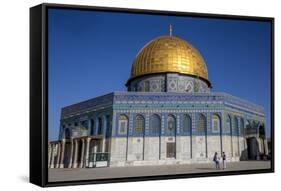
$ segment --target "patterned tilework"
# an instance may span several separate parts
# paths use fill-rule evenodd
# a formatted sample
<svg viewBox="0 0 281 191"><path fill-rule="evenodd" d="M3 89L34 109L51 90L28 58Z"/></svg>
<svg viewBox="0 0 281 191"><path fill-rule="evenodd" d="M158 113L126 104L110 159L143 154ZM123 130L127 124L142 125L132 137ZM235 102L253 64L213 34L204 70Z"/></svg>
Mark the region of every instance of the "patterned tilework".
<svg viewBox="0 0 281 191"><path fill-rule="evenodd" d="M113 101L113 93L111 93L91 99L68 106L62 108L61 114L61 118L67 118L71 116L76 115L80 113L90 112L91 111L101 109L112 105Z"/></svg>
<svg viewBox="0 0 281 191"><path fill-rule="evenodd" d="M174 73L169 73L167 74L154 74L152 75L139 77L135 79L128 84L128 90L131 91L136 92L134 91L141 92L147 91L150 92L179 92L186 93L199 92L203 93L210 92L210 88L208 86L206 82L198 78L191 77L191 76ZM145 88L145 87L148 83L150 87ZM193 85L196 84L196 87Z"/></svg>
<svg viewBox="0 0 281 191"><path fill-rule="evenodd" d="M221 132L212 132L212 115L215 113L219 115L221 122L222 135L229 135L231 132L226 127L226 115L231 115L231 126L233 129L233 120L236 115L238 122L238 132L232 130L232 135L237 137L240 133L240 118L244 119L245 125L248 120L252 125L253 121L264 123L265 119L263 108L254 104L236 97L223 93L162 93L140 92L114 92L109 94L66 107L62 109L60 136L61 137L64 131L63 128L73 128L75 123L81 124L82 121L87 120L93 120L95 131L97 134L98 120L101 116L105 122L105 116L109 114L110 123L112 127L111 136L126 136L139 136L134 134L134 119L137 114L141 114L145 120L145 136L157 136L150 133L149 128L149 119L152 114L158 114L161 118L161 136L167 135L167 118L169 114L175 115L176 123L176 135L190 136L190 133L194 136L201 134L196 131L197 120L200 113L206 116L207 124L207 135L219 135ZM118 118L120 114L125 114L128 118L128 134L118 135ZM183 114L190 114L192 121L192 131L187 133L183 133L182 128ZM90 126L86 131L90 132ZM103 123L104 129L106 124L107 123Z"/></svg>
<svg viewBox="0 0 281 191"><path fill-rule="evenodd" d="M161 135L164 135L165 133L165 118L164 114L161 114Z"/></svg>
<svg viewBox="0 0 281 191"><path fill-rule="evenodd" d="M152 132L149 132L149 116L150 118L149 114L145 114L145 135L148 135Z"/></svg>
<svg viewBox="0 0 281 191"><path fill-rule="evenodd" d="M161 106L161 104L165 104L166 107L169 103L172 107L189 106L201 106L205 108L208 107L208 104L218 104L229 107L229 108L233 108L261 115L262 117L264 114L264 109L260 106L254 104L250 102L228 94L222 93L162 93L140 92L114 92L114 104L140 104L153 105L157 107Z"/></svg>
<svg viewBox="0 0 281 191"><path fill-rule="evenodd" d="M223 116L222 112L214 112L209 114L210 116L209 131L214 135L219 135L224 133L220 131L222 131L222 127L224 123L223 124L223 120L222 116ZM219 131L214 133L215 132L212 132L212 119L213 115L217 115L219 118L219 122L220 126L219 127Z"/></svg>

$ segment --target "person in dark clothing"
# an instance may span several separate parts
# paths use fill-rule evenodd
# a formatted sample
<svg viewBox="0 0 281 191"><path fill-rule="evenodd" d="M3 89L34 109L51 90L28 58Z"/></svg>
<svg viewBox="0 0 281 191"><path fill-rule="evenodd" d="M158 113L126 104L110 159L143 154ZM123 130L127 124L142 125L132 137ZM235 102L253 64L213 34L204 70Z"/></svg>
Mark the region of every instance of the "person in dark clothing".
<svg viewBox="0 0 281 191"><path fill-rule="evenodd" d="M215 163L215 167L216 169L220 169L219 160L219 158L217 152L215 152L213 160Z"/></svg>
<svg viewBox="0 0 281 191"><path fill-rule="evenodd" d="M224 169L226 169L226 156L224 151L222 154L223 170Z"/></svg>

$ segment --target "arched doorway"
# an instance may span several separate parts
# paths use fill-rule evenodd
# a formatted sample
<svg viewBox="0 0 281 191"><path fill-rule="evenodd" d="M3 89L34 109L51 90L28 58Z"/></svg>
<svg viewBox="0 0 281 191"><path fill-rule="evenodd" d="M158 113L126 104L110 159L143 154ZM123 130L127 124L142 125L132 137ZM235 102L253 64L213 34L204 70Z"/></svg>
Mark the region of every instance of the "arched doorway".
<svg viewBox="0 0 281 191"><path fill-rule="evenodd" d="M246 128L246 134L247 138L246 140L247 144L248 158L250 160L255 160L259 159L259 147L257 139L258 137L258 131L259 123L258 123L255 121L248 121L247 119Z"/></svg>
<svg viewBox="0 0 281 191"><path fill-rule="evenodd" d="M258 147L258 143L256 137L249 137L245 140L247 140L247 145L248 155L248 159L250 160L254 160L258 159L259 152L258 149L259 151Z"/></svg>

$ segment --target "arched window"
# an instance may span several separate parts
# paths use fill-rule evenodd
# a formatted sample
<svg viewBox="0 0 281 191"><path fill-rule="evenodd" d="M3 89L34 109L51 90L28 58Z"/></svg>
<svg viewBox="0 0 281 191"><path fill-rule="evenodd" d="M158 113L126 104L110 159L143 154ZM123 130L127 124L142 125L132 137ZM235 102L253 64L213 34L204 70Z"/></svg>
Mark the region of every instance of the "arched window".
<svg viewBox="0 0 281 191"><path fill-rule="evenodd" d="M69 128L66 128L65 131L65 139L70 139L71 137L71 133Z"/></svg>
<svg viewBox="0 0 281 191"><path fill-rule="evenodd" d="M110 115L106 115L105 118L106 124L105 122L106 128L106 137L109 137L111 134L111 119Z"/></svg>
<svg viewBox="0 0 281 191"><path fill-rule="evenodd" d="M127 134L128 126L128 117L125 115L123 114L119 116L118 125L118 133L122 135L126 135Z"/></svg>
<svg viewBox="0 0 281 191"><path fill-rule="evenodd" d="M103 124L103 122L102 117L99 117L98 120L98 130L97 134L99 135L102 134Z"/></svg>
<svg viewBox="0 0 281 191"><path fill-rule="evenodd" d="M246 120L245 128L246 127L247 128L251 128L251 122L248 120Z"/></svg>
<svg viewBox="0 0 281 191"><path fill-rule="evenodd" d="M203 114L199 114L199 116L197 124L197 132L200 133L205 133L206 131L206 118Z"/></svg>
<svg viewBox="0 0 281 191"><path fill-rule="evenodd" d="M144 117L140 115L137 115L135 118L135 126L134 124L135 128L135 134L140 135L142 135L144 132L144 125L145 125L144 121Z"/></svg>
<svg viewBox="0 0 281 191"><path fill-rule="evenodd" d="M95 125L94 122L96 122L92 119L90 119L90 134L93 135L95 134L95 130L94 127L95 129Z"/></svg>
<svg viewBox="0 0 281 191"><path fill-rule="evenodd" d="M244 135L246 135L251 132L250 130L251 126L251 122L249 120L245 120L245 126L244 131Z"/></svg>
<svg viewBox="0 0 281 191"><path fill-rule="evenodd" d="M82 126L87 129L88 129L88 120L83 120L85 121L81 121L81 126Z"/></svg>
<svg viewBox="0 0 281 191"><path fill-rule="evenodd" d="M167 122L167 129L169 133L175 133L176 131L176 120L174 116L172 115L168 115Z"/></svg>
<svg viewBox="0 0 281 191"><path fill-rule="evenodd" d="M144 84L144 90L145 92L149 92L150 90L150 85L149 81L145 81Z"/></svg>
<svg viewBox="0 0 281 191"><path fill-rule="evenodd" d="M238 133L238 118L236 117L234 117L233 126L233 132L236 136Z"/></svg>
<svg viewBox="0 0 281 191"><path fill-rule="evenodd" d="M254 128L258 128L259 124L259 122L257 121L253 121L253 126Z"/></svg>
<svg viewBox="0 0 281 191"><path fill-rule="evenodd" d="M183 117L183 131L184 133L188 133L191 132L192 125L192 121L190 115L186 114L184 114Z"/></svg>
<svg viewBox="0 0 281 191"><path fill-rule="evenodd" d="M134 91L138 91L138 85L137 82L134 86Z"/></svg>
<svg viewBox="0 0 281 191"><path fill-rule="evenodd" d="M227 132L232 132L231 127L231 117L228 115L227 114L226 121L226 128Z"/></svg>
<svg viewBox="0 0 281 191"><path fill-rule="evenodd" d="M240 120L240 133L243 137L244 135L244 120L242 117Z"/></svg>
<svg viewBox="0 0 281 191"><path fill-rule="evenodd" d="M150 118L150 132L154 135L159 135L160 133L161 125L161 121L160 117L156 114L153 114Z"/></svg>
<svg viewBox="0 0 281 191"><path fill-rule="evenodd" d="M215 133L219 133L220 131L221 126L220 128L221 125L220 122L220 118L217 114L213 114L212 117L212 132Z"/></svg>
<svg viewBox="0 0 281 191"><path fill-rule="evenodd" d="M259 132L257 133L259 133L259 137L263 139L266 137L265 134L265 127L263 123L262 122L259 126L259 130L258 128Z"/></svg>
<svg viewBox="0 0 281 191"><path fill-rule="evenodd" d="M61 139L64 135L65 130L66 126L67 125L62 125L59 132L59 138Z"/></svg>

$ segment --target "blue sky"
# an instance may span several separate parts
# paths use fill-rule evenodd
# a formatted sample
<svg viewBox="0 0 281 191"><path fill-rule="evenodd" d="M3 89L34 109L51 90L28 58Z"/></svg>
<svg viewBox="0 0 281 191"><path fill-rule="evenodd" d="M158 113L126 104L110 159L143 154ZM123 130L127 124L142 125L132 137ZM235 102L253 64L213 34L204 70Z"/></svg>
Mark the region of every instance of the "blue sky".
<svg viewBox="0 0 281 191"><path fill-rule="evenodd" d="M141 48L148 42L156 37L169 34L169 24L173 24L173 35L178 36L186 40L199 50L207 65L209 76L214 92L225 92L261 105L265 108L266 118L267 136L270 132L270 33L270 22L202 18L132 14L59 9L50 9L48 13L48 64L49 86L49 110L48 114L49 132L49 140L56 140L58 136L60 113L62 107L88 99L114 91L126 91L125 83L129 77L133 59Z"/></svg>

